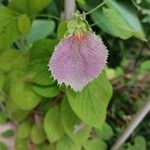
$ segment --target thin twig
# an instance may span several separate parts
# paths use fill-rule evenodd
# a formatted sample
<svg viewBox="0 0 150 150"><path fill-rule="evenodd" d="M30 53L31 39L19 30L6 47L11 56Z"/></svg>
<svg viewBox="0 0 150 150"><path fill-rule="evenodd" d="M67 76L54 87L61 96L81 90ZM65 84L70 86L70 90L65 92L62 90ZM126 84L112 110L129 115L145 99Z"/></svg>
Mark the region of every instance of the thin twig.
<svg viewBox="0 0 150 150"><path fill-rule="evenodd" d="M148 9L143 8L141 7L137 4L136 3L134 0L131 0L133 4L138 10L139 11L144 14L150 14L150 10Z"/></svg>
<svg viewBox="0 0 150 150"><path fill-rule="evenodd" d="M84 14L87 15L95 11L101 7L105 4L105 1L104 1L98 5L97 6L86 13Z"/></svg>
<svg viewBox="0 0 150 150"><path fill-rule="evenodd" d="M118 150L121 146L127 139L129 137L133 131L140 123L148 113L150 110L150 99L148 99L143 106L136 114L131 121L127 127L124 131L119 137L114 145L112 146L111 150Z"/></svg>

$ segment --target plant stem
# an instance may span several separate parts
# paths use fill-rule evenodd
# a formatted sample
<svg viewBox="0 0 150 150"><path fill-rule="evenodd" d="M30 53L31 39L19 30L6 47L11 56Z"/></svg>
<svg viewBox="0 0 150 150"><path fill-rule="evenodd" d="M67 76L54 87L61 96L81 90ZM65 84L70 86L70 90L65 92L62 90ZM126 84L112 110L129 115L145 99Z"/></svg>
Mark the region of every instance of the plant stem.
<svg viewBox="0 0 150 150"><path fill-rule="evenodd" d="M101 7L105 4L105 1L104 1L98 5L94 8L89 11L90 12L85 13L85 15L87 15L95 11Z"/></svg>
<svg viewBox="0 0 150 150"><path fill-rule="evenodd" d="M64 16L65 14L65 19L68 20L72 18L74 12L76 7L75 2L75 0L65 0L65 4L64 5L65 11Z"/></svg>
<svg viewBox="0 0 150 150"><path fill-rule="evenodd" d="M148 9L143 8L141 7L137 4L136 3L134 0L131 0L133 4L138 10L139 11L143 14L150 14L150 10Z"/></svg>
<svg viewBox="0 0 150 150"><path fill-rule="evenodd" d="M112 147L111 150L118 150L121 146L127 139L134 130L140 123L148 113L150 110L150 99L148 99L143 106L143 108L142 106L140 110L139 108L139 110L133 118L127 127L124 131L119 137L116 142Z"/></svg>

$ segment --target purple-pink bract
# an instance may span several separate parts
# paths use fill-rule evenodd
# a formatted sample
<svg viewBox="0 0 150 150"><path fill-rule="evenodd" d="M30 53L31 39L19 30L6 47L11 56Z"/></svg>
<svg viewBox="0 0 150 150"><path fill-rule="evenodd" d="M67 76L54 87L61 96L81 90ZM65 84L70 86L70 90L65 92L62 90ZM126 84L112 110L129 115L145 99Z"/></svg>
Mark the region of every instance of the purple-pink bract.
<svg viewBox="0 0 150 150"><path fill-rule="evenodd" d="M86 85L99 75L107 62L107 59L108 53L107 49L100 38L93 33L89 32L87 32L80 36L74 35L70 35L65 38L56 46L53 54L51 58L49 63L49 67L51 71L51 73L55 80L57 80L59 84L60 84L64 83L66 86L70 85L73 90L77 92L77 91L81 91Z"/></svg>

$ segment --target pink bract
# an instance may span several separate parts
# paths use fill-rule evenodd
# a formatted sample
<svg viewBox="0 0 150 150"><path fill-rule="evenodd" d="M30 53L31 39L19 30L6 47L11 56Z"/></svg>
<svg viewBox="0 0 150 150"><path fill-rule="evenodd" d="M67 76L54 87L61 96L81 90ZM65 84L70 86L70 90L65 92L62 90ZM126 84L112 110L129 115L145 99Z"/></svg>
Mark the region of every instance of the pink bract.
<svg viewBox="0 0 150 150"><path fill-rule="evenodd" d="M108 51L107 49L100 38L93 33L89 32L87 32L80 36L72 35L70 35L65 38L56 46L53 54L51 58L49 63L49 67L51 71L51 73L55 80L57 80L59 84L60 84L64 83L66 86L70 85L73 90L77 92L77 91L81 91L86 85L99 75L107 62Z"/></svg>

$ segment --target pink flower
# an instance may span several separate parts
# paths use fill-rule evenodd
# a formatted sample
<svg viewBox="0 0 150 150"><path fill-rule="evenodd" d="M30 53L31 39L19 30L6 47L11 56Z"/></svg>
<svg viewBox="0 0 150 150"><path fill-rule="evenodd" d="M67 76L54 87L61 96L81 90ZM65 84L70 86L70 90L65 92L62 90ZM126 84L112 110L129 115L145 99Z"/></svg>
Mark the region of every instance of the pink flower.
<svg viewBox="0 0 150 150"><path fill-rule="evenodd" d="M55 80L57 80L59 84L60 84L64 83L67 87L68 86L70 85L73 90L77 92L77 91L81 91L86 85L99 75L107 62L107 59L108 53L107 49L100 38L93 33L89 31L85 32L81 33L83 34L69 34L69 36L65 37L55 48L54 52L51 58L49 63L49 67L51 71L51 73Z"/></svg>

